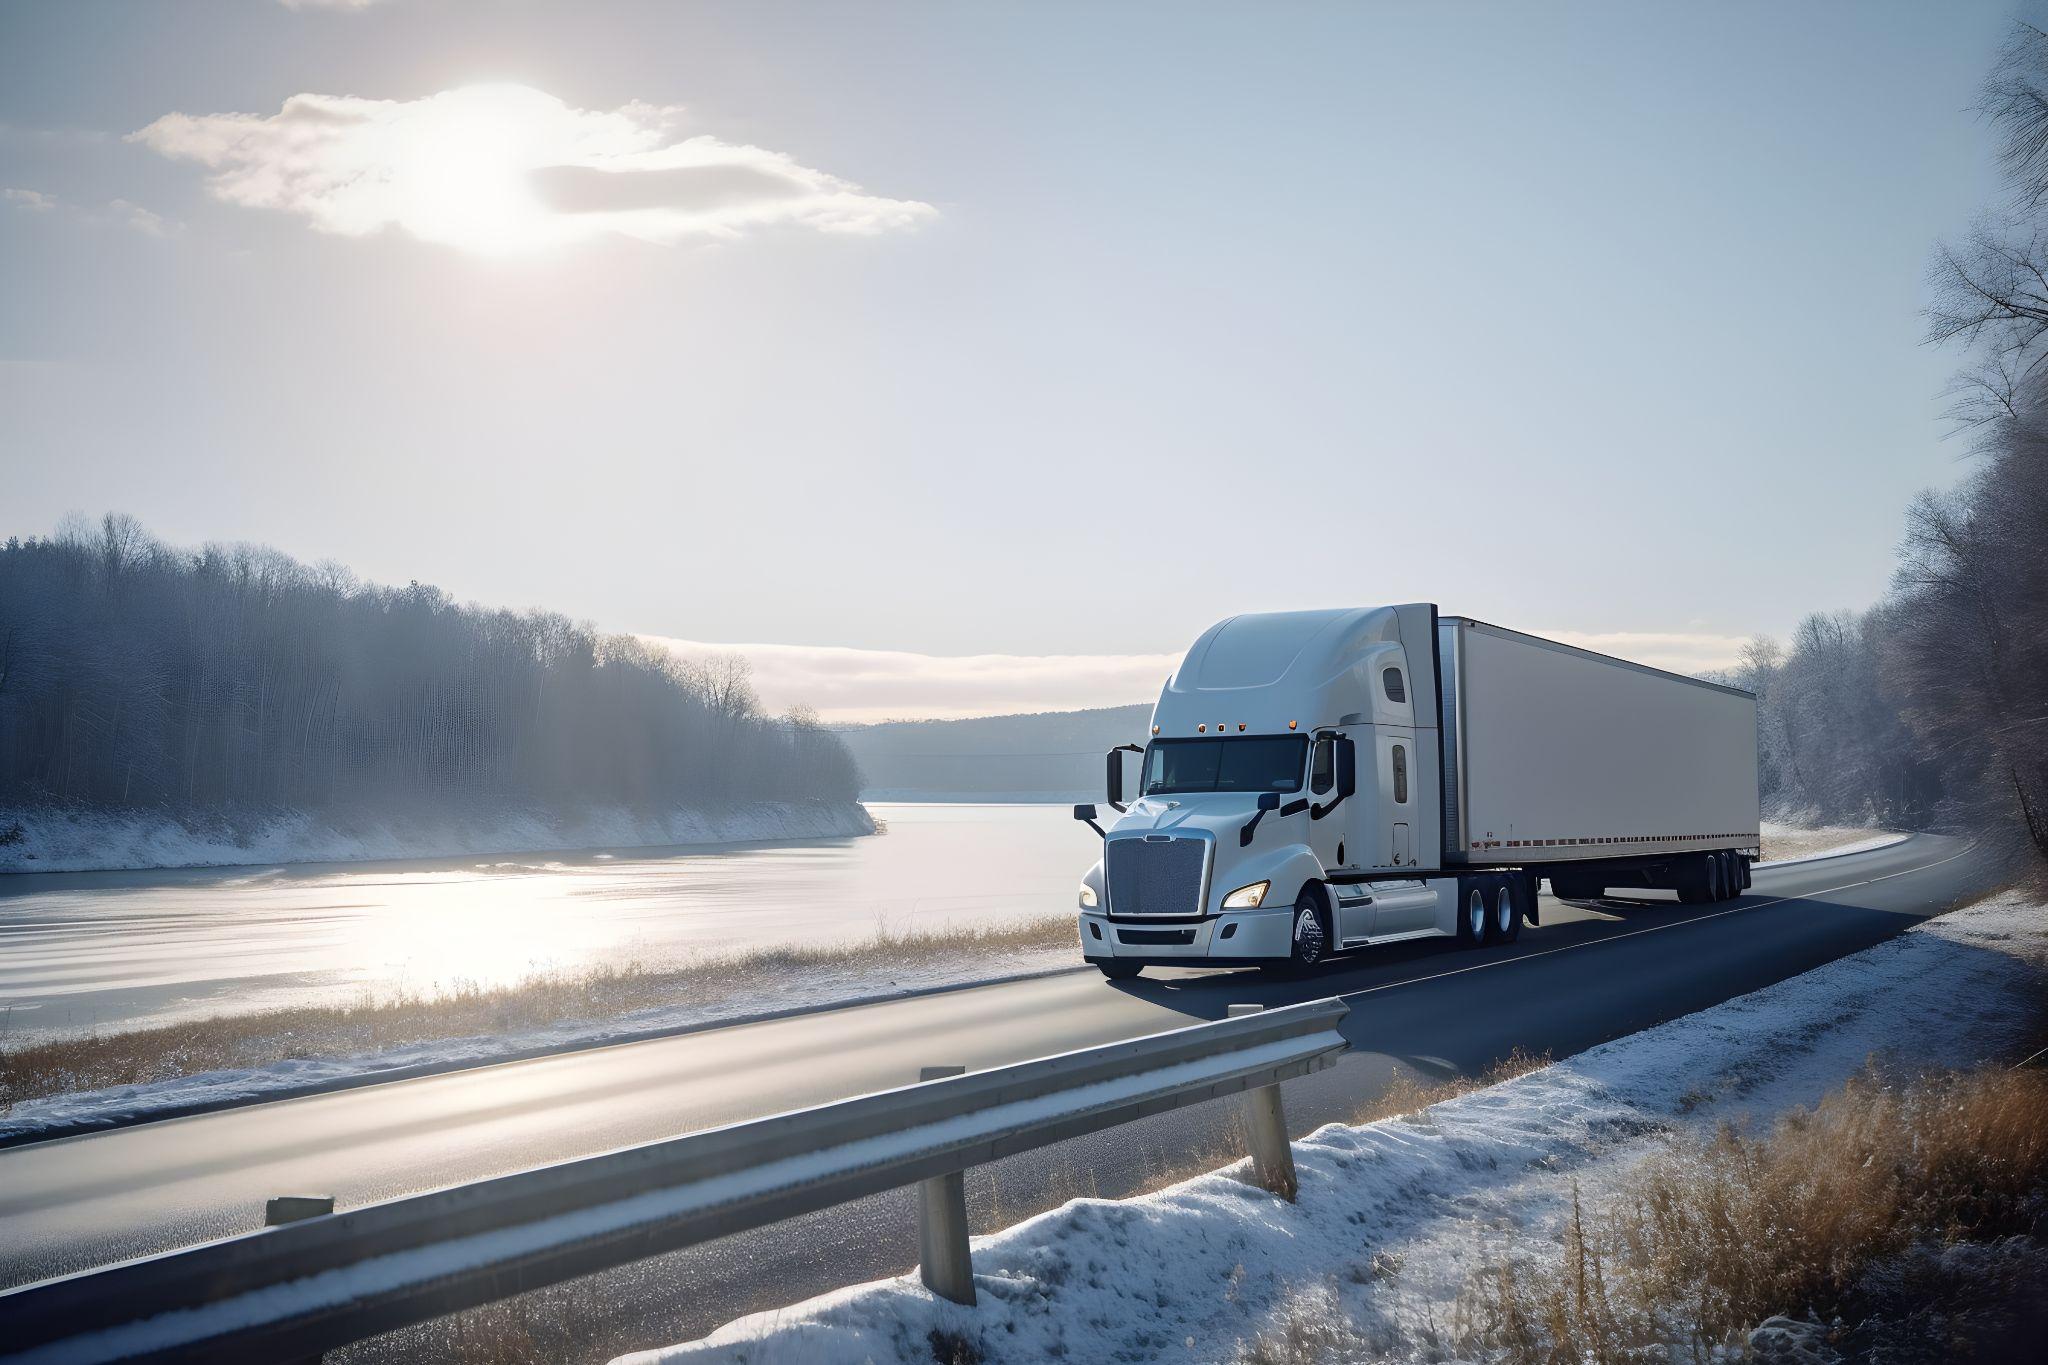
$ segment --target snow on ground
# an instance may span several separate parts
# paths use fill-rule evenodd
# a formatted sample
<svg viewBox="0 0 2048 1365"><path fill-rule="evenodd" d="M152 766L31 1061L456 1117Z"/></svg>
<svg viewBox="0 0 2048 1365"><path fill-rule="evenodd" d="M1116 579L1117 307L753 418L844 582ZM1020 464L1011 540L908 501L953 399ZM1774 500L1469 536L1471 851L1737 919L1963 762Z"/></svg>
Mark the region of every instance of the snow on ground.
<svg viewBox="0 0 2048 1365"><path fill-rule="evenodd" d="M0 1142L22 1141L174 1114L355 1084L648 1038L713 1024L874 1001L961 984L1006 980L1075 969L1076 951L1066 947L1007 954L996 962L948 955L884 966L779 968L746 976L742 1005L732 995L640 1010L601 1019L572 1021L526 1032L445 1039L333 1057L287 1059L259 1067L209 1071L147 1083L63 1094L17 1102L0 1113Z"/></svg>
<svg viewBox="0 0 2048 1365"><path fill-rule="evenodd" d="M704 1341L621 1358L619 1365L930 1365L935 1331L964 1339L986 1361L1227 1361L1304 1296L1322 1320L1348 1324L1346 1358L1456 1358L1460 1297L1475 1271L1514 1256L1553 1258L1576 1183L1596 1207L1604 1190L1678 1128L1765 1118L1817 1100L1876 1053L1894 1066L1964 1066L2003 1055L2017 1039L2048 954L2048 907L2005 896L1922 924L1896 939L1779 984L1409 1116L1360 1126L1328 1125L1295 1145L1302 1195L1293 1206L1219 1173L1129 1201L1080 1200L974 1243L979 1307L956 1307L925 1292L913 1275L864 1285L731 1324Z"/></svg>
<svg viewBox="0 0 2048 1365"><path fill-rule="evenodd" d="M1843 855L1885 847L1903 841L1907 834L1854 826L1812 826L1764 819L1760 831L1764 864Z"/></svg>
<svg viewBox="0 0 2048 1365"><path fill-rule="evenodd" d="M858 803L752 803L729 808L646 813L605 806L566 817L534 812L501 812L468 820L444 816L430 821L396 816L324 819L292 813L265 821L253 830L237 830L224 823L193 825L166 816L58 810L0 810L0 873L77 871L361 861L602 848L650 848L873 834L874 821Z"/></svg>

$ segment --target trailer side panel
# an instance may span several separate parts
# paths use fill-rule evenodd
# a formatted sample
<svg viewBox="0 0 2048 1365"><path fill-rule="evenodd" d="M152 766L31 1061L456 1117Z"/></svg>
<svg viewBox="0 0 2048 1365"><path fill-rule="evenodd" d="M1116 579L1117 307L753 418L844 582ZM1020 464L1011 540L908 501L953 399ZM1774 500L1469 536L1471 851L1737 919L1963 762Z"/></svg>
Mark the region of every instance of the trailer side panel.
<svg viewBox="0 0 2048 1365"><path fill-rule="evenodd" d="M1442 663L1448 676L1444 687L1447 812L1456 811L1457 843L1446 850L1447 862L1470 866L1548 864L1709 849L1757 847L1759 822L1755 701L1747 692L1693 680L1475 621L1445 617Z"/></svg>

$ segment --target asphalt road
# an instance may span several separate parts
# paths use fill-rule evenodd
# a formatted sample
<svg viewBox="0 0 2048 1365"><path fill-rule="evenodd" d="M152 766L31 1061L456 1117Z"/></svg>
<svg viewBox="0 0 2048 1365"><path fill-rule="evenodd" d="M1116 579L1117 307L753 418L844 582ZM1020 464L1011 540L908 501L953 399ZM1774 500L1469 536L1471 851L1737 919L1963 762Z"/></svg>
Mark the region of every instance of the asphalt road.
<svg viewBox="0 0 2048 1365"><path fill-rule="evenodd" d="M1339 961L1304 982L1269 982L1250 972L1162 972L1113 986L1091 971L938 994L173 1120L0 1151L0 1284L13 1284L257 1227L270 1194L332 1192L343 1207L900 1084L931 1063L992 1066L1222 1017L1233 1002L1277 1004L1335 994L1349 999L1352 1052L1338 1068L1287 1085L1286 1104L1295 1133L1346 1115L1403 1075L1475 1074L1516 1047L1560 1057L1760 987L1880 941L1989 887L1983 862L1956 840L1919 836L1884 849L1759 870L1753 890L1737 903L1681 907L1658 895L1582 906L1543 900L1541 925L1508 947L1464 951L1442 942L1402 945ZM585 1354L688 1337L740 1313L901 1269L915 1259L908 1200L900 1193L600 1277L552 1297L576 1316L563 1339ZM969 1184L978 1225L995 1226L1067 1194L1125 1192L1192 1155L1230 1149L1229 1107L1218 1103L1186 1110L972 1173ZM366 1358L440 1356L448 1345L444 1324L349 1352ZM607 1307L596 1322L582 1298L595 1285Z"/></svg>

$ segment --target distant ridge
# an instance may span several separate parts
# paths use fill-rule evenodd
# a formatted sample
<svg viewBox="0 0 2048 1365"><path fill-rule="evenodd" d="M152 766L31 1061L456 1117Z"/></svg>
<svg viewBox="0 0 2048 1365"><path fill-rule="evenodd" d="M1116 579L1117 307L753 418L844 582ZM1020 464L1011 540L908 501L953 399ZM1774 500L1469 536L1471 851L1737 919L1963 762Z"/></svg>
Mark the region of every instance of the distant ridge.
<svg viewBox="0 0 2048 1365"><path fill-rule="evenodd" d="M859 764L864 776L863 799L875 800L1084 801L1102 796L1104 752L1117 744L1142 743L1151 710L1150 702L1116 707L947 720L895 721L839 728L840 736Z"/></svg>

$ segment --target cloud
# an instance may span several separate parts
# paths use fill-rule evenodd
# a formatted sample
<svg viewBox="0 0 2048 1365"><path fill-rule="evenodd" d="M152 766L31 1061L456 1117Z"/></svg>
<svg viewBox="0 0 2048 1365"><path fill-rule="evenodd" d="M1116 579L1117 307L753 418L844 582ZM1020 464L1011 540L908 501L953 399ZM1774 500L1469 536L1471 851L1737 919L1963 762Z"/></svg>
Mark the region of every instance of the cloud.
<svg viewBox="0 0 2048 1365"><path fill-rule="evenodd" d="M161 215L124 199L114 199L107 205L116 221L129 228L153 236L165 236L171 226Z"/></svg>
<svg viewBox="0 0 2048 1365"><path fill-rule="evenodd" d="M638 638L692 661L736 653L750 661L755 687L768 711L778 714L797 704L811 705L827 722L852 723L901 718L941 718L1069 710L1155 701L1167 676L1179 665L1181 654L1105 655L1007 655L942 656L903 651L773 644L716 644L645 635ZM1692 676L1733 666L1747 637L1700 633L1535 631L1543 637Z"/></svg>
<svg viewBox="0 0 2048 1365"><path fill-rule="evenodd" d="M855 184L801 164L784 154L707 135L679 136L680 109L632 103L607 111L577 109L540 90L514 84L458 88L406 102L302 93L287 99L276 115L169 113L128 138L170 158L210 168L209 189L224 202L300 215L321 231L357 237L395 227L423 240L484 252L521 251L611 234L664 244L792 226L839 233L874 233L913 226L936 215L928 203L871 196Z"/></svg>
<svg viewBox="0 0 2048 1365"><path fill-rule="evenodd" d="M116 198L99 210L71 204L54 196L37 191L17 188L0 188L0 200L15 204L31 212L40 213L59 211L68 219L96 226L119 226L157 237L166 236L180 226L153 211L125 199Z"/></svg>
<svg viewBox="0 0 2048 1365"><path fill-rule="evenodd" d="M642 635L641 639L695 661L721 654L740 654L752 664L754 685L768 711L779 713L798 703L814 706L824 720L841 723L900 718L938 718L1068 710L1154 701L1180 655L1004 655L943 656L909 652L818 646L743 644L722 645Z"/></svg>

